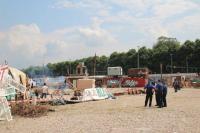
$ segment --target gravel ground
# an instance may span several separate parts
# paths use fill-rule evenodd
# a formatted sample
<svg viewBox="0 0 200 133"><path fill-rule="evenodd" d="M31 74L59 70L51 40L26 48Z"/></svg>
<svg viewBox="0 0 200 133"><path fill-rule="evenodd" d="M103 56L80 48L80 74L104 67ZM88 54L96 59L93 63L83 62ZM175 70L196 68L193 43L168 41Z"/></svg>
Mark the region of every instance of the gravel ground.
<svg viewBox="0 0 200 133"><path fill-rule="evenodd" d="M145 95L126 95L120 96L115 100L108 100L94 101L75 104L71 105L59 106L54 107L56 110L56 112L52 112L45 116L38 118L30 118L14 117L14 120L10 122L4 121L0 121L0 133L14 133L18 132L23 133L86 133L142 133L182 133L200 133L200 89L183 89L177 93L175 93L171 89L167 97L168 103L168 108L157 108L154 106L150 108L148 107L144 108L144 103ZM153 99L153 105L155 105L155 96Z"/></svg>

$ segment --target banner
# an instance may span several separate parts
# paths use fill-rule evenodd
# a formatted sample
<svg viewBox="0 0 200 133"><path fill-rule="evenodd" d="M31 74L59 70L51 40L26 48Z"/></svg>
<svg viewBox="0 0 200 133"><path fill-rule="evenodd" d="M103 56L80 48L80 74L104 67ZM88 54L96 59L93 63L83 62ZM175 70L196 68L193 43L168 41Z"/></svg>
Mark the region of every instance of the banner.
<svg viewBox="0 0 200 133"><path fill-rule="evenodd" d="M120 87L144 87L146 83L147 79L143 77L123 77L121 78L107 78L107 87L115 88Z"/></svg>
<svg viewBox="0 0 200 133"><path fill-rule="evenodd" d="M105 88L88 88L90 89L85 89L83 92L83 96L82 101L98 100L99 100L108 98L108 94Z"/></svg>
<svg viewBox="0 0 200 133"><path fill-rule="evenodd" d="M119 78L107 78L107 87L116 88L116 87L120 87L121 81L121 79Z"/></svg>

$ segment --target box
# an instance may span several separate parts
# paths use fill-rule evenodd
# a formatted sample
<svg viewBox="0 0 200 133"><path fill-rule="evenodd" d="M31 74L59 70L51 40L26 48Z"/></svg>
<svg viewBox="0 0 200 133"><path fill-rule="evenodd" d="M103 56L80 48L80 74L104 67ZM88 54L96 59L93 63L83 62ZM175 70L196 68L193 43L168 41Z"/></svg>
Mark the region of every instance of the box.
<svg viewBox="0 0 200 133"><path fill-rule="evenodd" d="M108 67L107 70L107 74L110 76L118 76L123 75L122 68L123 67Z"/></svg>
<svg viewBox="0 0 200 133"><path fill-rule="evenodd" d="M128 76L131 77L143 77L147 78L148 76L149 71L148 68L131 68L129 69L128 70Z"/></svg>
<svg viewBox="0 0 200 133"><path fill-rule="evenodd" d="M95 88L95 79L78 79L76 85L77 83L77 89L79 90L83 90L89 88Z"/></svg>

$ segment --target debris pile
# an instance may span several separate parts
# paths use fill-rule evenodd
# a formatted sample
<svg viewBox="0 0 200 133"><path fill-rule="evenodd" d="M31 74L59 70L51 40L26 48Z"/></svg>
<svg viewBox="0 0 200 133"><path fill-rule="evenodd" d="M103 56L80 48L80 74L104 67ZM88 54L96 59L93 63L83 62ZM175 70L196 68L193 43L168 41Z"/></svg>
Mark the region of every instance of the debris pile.
<svg viewBox="0 0 200 133"><path fill-rule="evenodd" d="M47 113L50 109L50 107L46 105L34 105L29 103L21 102L19 103L15 103L11 104L11 111L13 115L16 115L26 117L37 117L45 115L47 115Z"/></svg>

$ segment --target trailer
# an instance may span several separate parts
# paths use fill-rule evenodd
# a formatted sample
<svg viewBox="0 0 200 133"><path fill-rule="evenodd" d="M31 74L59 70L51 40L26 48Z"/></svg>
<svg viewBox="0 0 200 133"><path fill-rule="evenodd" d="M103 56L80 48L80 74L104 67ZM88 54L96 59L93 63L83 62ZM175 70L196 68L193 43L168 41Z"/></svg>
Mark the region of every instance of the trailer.
<svg viewBox="0 0 200 133"><path fill-rule="evenodd" d="M110 76L122 76L123 74L123 72L122 67L118 66L120 67L108 67L107 70L107 75Z"/></svg>

